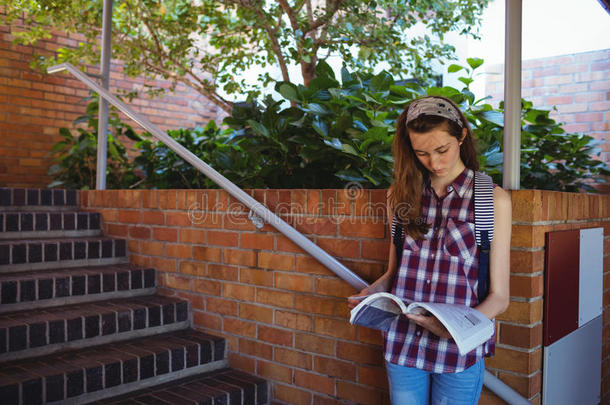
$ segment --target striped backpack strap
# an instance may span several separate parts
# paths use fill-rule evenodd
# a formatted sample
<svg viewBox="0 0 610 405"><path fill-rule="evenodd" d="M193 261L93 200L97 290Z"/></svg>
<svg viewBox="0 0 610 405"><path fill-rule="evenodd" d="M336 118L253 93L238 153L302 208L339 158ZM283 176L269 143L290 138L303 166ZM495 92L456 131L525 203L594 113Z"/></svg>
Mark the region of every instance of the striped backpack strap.
<svg viewBox="0 0 610 405"><path fill-rule="evenodd" d="M392 219L391 231L393 243L395 247L397 262L398 266L400 266L401 259L402 255L404 240L405 239L404 230L401 225L400 221L395 214Z"/></svg>
<svg viewBox="0 0 610 405"><path fill-rule="evenodd" d="M483 301L488 294L489 286L489 264L490 246L493 239L494 214L493 197L494 186L491 177L483 173L475 171L474 188L474 205L475 227L475 234L476 242L479 247L478 293L477 294L479 303Z"/></svg>

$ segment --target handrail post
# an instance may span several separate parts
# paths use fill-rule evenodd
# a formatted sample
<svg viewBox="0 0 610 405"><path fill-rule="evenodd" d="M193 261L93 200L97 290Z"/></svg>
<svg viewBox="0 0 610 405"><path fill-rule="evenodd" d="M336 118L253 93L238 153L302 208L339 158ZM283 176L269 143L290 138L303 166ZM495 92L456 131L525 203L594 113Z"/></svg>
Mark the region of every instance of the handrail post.
<svg viewBox="0 0 610 405"><path fill-rule="evenodd" d="M504 85L504 129L503 152L504 159L503 164L503 185L504 189L516 190L520 189L520 158L521 136L521 80L522 38L522 0L506 0L505 9L505 61L504 66L505 70Z"/></svg>
<svg viewBox="0 0 610 405"><path fill-rule="evenodd" d="M96 189L101 190L106 189L106 174L107 158L109 102L104 98L99 96L98 125L97 159L96 172ZM113 0L104 0L103 7L102 45L101 52L100 71L101 85L105 90L109 89L110 64L111 48L112 18Z"/></svg>

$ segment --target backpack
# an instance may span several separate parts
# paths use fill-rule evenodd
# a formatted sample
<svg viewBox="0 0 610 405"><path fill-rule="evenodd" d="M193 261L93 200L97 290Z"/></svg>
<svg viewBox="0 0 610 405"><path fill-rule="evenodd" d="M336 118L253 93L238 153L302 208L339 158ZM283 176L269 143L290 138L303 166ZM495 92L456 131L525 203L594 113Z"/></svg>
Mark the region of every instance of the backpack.
<svg viewBox="0 0 610 405"><path fill-rule="evenodd" d="M494 186L491 177L481 172L475 171L474 182L474 199L475 233L476 243L479 249L478 272L478 282L477 295L479 303L485 299L489 291L489 266L490 246L493 239L494 212L493 201L493 194ZM400 265L402 254L405 234L397 217L394 217L392 221L392 236L393 242L396 248L397 263Z"/></svg>

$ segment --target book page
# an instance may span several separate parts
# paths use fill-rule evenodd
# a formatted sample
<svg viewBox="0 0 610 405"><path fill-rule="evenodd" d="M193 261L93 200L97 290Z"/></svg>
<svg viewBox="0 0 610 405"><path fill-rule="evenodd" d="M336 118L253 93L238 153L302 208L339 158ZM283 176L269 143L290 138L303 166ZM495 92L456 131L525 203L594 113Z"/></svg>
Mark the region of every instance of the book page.
<svg viewBox="0 0 610 405"><path fill-rule="evenodd" d="M486 341L491 337L494 331L493 322L489 320L486 316L476 309L463 305L436 303L413 303L408 306L408 313L414 313L419 308L424 308L438 318L440 322L444 325L452 336L458 347L460 354L465 354Z"/></svg>
<svg viewBox="0 0 610 405"><path fill-rule="evenodd" d="M389 329L393 321L405 311L406 307L402 301L397 297L389 293L383 292L373 294L367 297L360 303L356 307L351 310L350 323L385 331Z"/></svg>

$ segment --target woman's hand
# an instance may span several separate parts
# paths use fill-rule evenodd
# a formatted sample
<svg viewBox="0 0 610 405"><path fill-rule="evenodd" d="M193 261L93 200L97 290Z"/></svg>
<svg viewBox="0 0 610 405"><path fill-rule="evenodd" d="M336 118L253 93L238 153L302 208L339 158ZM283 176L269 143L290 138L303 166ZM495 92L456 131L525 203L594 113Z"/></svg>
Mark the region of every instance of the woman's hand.
<svg viewBox="0 0 610 405"><path fill-rule="evenodd" d="M432 333L442 338L451 338L451 336L445 327L435 316L431 315L427 315L407 314L406 317L420 326L426 329Z"/></svg>
<svg viewBox="0 0 610 405"><path fill-rule="evenodd" d="M361 290L358 294L348 297L348 306L351 310L363 300L361 299L353 299L356 297L363 297L379 292L388 292L391 287L391 278L384 275L377 280L369 286Z"/></svg>

